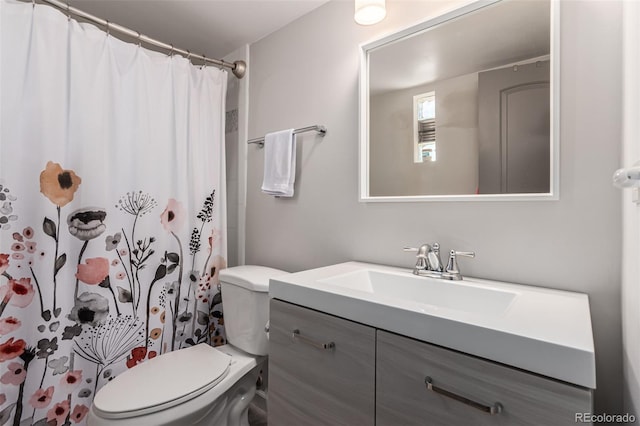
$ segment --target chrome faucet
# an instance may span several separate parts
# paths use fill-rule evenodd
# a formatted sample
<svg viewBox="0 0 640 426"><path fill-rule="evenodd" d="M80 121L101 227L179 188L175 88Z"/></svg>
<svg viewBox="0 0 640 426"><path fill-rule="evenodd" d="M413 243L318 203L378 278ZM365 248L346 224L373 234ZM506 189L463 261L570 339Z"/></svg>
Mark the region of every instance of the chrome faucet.
<svg viewBox="0 0 640 426"><path fill-rule="evenodd" d="M416 264L413 273L417 275L420 275L422 271L438 272L442 272L443 270L442 262L440 258L440 246L437 242L432 245L428 244L422 244L419 248L405 247L403 251L412 252L417 252L416 258L417 258Z"/></svg>
<svg viewBox="0 0 640 426"><path fill-rule="evenodd" d="M457 259L458 256L475 257L475 252L464 252L452 250L450 251L447 265L444 269L440 257L440 245L436 243L431 244L422 244L419 248L405 247L403 251L413 252L417 252L416 258L417 258L413 273L416 275L449 280L462 280L463 278L459 270Z"/></svg>
<svg viewBox="0 0 640 426"><path fill-rule="evenodd" d="M459 270L457 262L457 256L461 256L473 258L475 257L475 252L463 252L459 251L451 250L448 262L444 272L442 278L450 280L462 280L463 278Z"/></svg>

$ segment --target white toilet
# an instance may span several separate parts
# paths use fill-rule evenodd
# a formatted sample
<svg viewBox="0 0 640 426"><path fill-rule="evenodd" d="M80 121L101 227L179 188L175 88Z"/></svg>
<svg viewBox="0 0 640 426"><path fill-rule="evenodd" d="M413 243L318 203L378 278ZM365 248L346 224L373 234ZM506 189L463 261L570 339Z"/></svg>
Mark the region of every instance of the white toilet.
<svg viewBox="0 0 640 426"><path fill-rule="evenodd" d="M229 344L217 347L202 344L164 354L122 373L97 392L88 417L88 426L116 425L157 426L163 425L248 426L247 412L249 404L255 395L256 383L262 362L266 359L268 344L265 328L269 315L269 302L268 293L269 279L287 273L281 270L257 266L239 266L221 270L220 277L226 333Z"/></svg>

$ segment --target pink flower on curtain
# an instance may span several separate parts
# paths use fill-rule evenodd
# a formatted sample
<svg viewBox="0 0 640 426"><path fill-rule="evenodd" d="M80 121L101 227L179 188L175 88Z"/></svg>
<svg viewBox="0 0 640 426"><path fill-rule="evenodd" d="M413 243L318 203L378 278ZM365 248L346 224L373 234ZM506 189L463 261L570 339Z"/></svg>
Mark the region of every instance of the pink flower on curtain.
<svg viewBox="0 0 640 426"><path fill-rule="evenodd" d="M49 422L55 420L57 426L64 424L67 416L70 410L70 403L67 399L63 401L55 404L47 413L47 421Z"/></svg>
<svg viewBox="0 0 640 426"><path fill-rule="evenodd" d="M78 264L77 269L76 278L85 283L85 284L94 285L99 284L105 280L109 273L109 261L107 258L99 257L97 258L92 258L86 259L85 264Z"/></svg>
<svg viewBox="0 0 640 426"><path fill-rule="evenodd" d="M6 396L3 392L1 395L0 393L0 406L4 404L6 401Z"/></svg>
<svg viewBox="0 0 640 426"><path fill-rule="evenodd" d="M61 378L60 383L60 388L63 392L65 394L71 393L74 389L80 385L82 380L82 370L74 370L68 372Z"/></svg>
<svg viewBox="0 0 640 426"><path fill-rule="evenodd" d="M29 239L33 238L34 234L34 230L30 227L26 227L23 231L23 236L28 239Z"/></svg>
<svg viewBox="0 0 640 426"><path fill-rule="evenodd" d="M215 242L217 239L216 230L214 227L211 232L211 234L208 238L209 250L211 253L213 249L214 240Z"/></svg>
<svg viewBox="0 0 640 426"><path fill-rule="evenodd" d="M0 274L4 273L8 268L9 266L9 255L7 254L0 254Z"/></svg>
<svg viewBox="0 0 640 426"><path fill-rule="evenodd" d="M8 365L8 371L3 374L0 378L0 383L5 384L19 385L23 383L26 378L27 370L23 366L23 364L17 362L13 362Z"/></svg>
<svg viewBox="0 0 640 426"><path fill-rule="evenodd" d="M212 274L211 279L214 285L219 285L219 272L227 267L226 261L223 257L218 255L214 257L212 262L210 266L210 273Z"/></svg>
<svg viewBox="0 0 640 426"><path fill-rule="evenodd" d="M10 279L6 285L0 287L0 298L3 304L11 304L11 305L23 308L29 305L31 302L35 293L33 287L30 282L31 278L21 278L19 279Z"/></svg>
<svg viewBox="0 0 640 426"><path fill-rule="evenodd" d="M40 173L40 192L44 195L54 204L60 208L72 201L75 193L82 181L80 177L75 174L73 170L65 170L57 163L48 160L45 170Z"/></svg>
<svg viewBox="0 0 640 426"><path fill-rule="evenodd" d="M32 254L36 252L37 248L37 243L33 241L28 241L24 243L28 253Z"/></svg>
<svg viewBox="0 0 640 426"><path fill-rule="evenodd" d="M161 215L161 222L166 231L173 233L177 233L181 228L185 221L185 211L181 203L175 199L171 198L168 202L167 206Z"/></svg>
<svg viewBox="0 0 640 426"><path fill-rule="evenodd" d="M14 338L10 338L5 342L0 344L0 362L2 362L13 359L21 355L25 351L26 342L21 339L14 341Z"/></svg>
<svg viewBox="0 0 640 426"><path fill-rule="evenodd" d="M35 409L41 409L46 407L50 404L54 391L54 386L50 386L46 389L40 389L36 390L29 400L29 404Z"/></svg>
<svg viewBox="0 0 640 426"><path fill-rule="evenodd" d="M0 335L6 335L14 331L19 328L21 324L20 320L12 316L0 319Z"/></svg>
<svg viewBox="0 0 640 426"><path fill-rule="evenodd" d="M76 405L70 416L70 420L74 422L75 423L80 423L88 413L89 409L88 407L82 404L78 405Z"/></svg>

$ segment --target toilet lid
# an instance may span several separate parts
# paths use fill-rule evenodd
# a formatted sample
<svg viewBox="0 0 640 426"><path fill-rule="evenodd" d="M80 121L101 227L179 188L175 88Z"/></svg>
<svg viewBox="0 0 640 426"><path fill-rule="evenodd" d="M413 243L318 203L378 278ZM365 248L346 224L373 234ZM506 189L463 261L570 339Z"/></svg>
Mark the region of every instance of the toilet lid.
<svg viewBox="0 0 640 426"><path fill-rule="evenodd" d="M136 414L142 410L150 412L168 408L193 398L212 388L227 375L231 361L231 357L206 344L200 344L188 348L166 353L136 366L119 375L100 390L93 401L95 410L106 417L121 417L125 414Z"/></svg>

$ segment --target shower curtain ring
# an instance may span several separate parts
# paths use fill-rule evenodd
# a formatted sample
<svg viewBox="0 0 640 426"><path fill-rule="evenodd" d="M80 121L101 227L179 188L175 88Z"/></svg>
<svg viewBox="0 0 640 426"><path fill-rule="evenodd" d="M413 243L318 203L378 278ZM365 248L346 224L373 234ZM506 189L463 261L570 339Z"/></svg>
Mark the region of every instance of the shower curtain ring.
<svg viewBox="0 0 640 426"><path fill-rule="evenodd" d="M202 69L206 68L207 64L207 60L206 55L202 55L204 62L200 69L202 70Z"/></svg>
<svg viewBox="0 0 640 426"><path fill-rule="evenodd" d="M107 19L106 24L106 32L107 38L110 34L110 23Z"/></svg>
<svg viewBox="0 0 640 426"><path fill-rule="evenodd" d="M68 21L72 20L71 19L70 6L68 2L66 4L66 9Z"/></svg>
<svg viewBox="0 0 640 426"><path fill-rule="evenodd" d="M189 60L190 60L191 54L191 53L188 49L187 51L187 55L186 59Z"/></svg>
<svg viewBox="0 0 640 426"><path fill-rule="evenodd" d="M141 47L141 36L142 36L140 32L138 31L137 30L137 35L138 47Z"/></svg>
<svg viewBox="0 0 640 426"><path fill-rule="evenodd" d="M170 57L173 57L174 55L174 46L172 43L171 48L169 54Z"/></svg>
<svg viewBox="0 0 640 426"><path fill-rule="evenodd" d="M32 7L35 8L36 4L35 0L32 0Z"/></svg>

